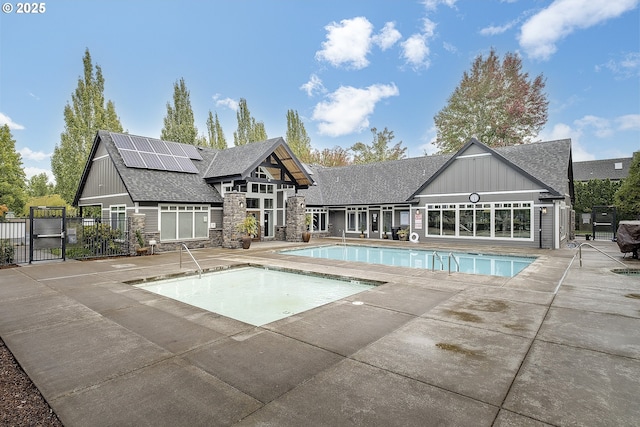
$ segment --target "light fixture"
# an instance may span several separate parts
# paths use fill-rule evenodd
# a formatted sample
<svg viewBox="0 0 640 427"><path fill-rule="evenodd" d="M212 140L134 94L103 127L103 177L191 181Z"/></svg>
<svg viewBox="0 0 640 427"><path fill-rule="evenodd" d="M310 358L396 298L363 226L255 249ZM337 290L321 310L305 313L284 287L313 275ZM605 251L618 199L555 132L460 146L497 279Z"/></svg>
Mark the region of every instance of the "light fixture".
<svg viewBox="0 0 640 427"><path fill-rule="evenodd" d="M239 203L239 207L242 208L244 207L244 204L241 200Z"/></svg>
<svg viewBox="0 0 640 427"><path fill-rule="evenodd" d="M542 214L545 214L546 216L547 212L547 207L542 207L541 210Z"/></svg>

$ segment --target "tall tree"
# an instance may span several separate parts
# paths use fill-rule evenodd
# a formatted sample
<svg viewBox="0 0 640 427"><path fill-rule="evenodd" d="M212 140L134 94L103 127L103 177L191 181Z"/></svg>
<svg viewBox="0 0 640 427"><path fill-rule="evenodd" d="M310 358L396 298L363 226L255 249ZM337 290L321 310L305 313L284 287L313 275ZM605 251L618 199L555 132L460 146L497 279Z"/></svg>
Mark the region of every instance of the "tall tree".
<svg viewBox="0 0 640 427"><path fill-rule="evenodd" d="M207 122L208 139L208 143L210 147L221 150L227 148L227 144L225 136L218 117L217 112L215 115L215 119L211 111L209 111Z"/></svg>
<svg viewBox="0 0 640 427"><path fill-rule="evenodd" d="M310 138L307 133L304 124L300 119L297 111L292 110L288 110L287 115L287 124L286 141L293 152L297 156L300 161L307 163L311 160L311 147Z"/></svg>
<svg viewBox="0 0 640 427"><path fill-rule="evenodd" d="M56 191L68 203L72 202L76 192L78 183L97 131L104 130L122 132L123 128L115 111L115 104L111 101L107 101L105 106L104 91L104 80L100 66L95 65L95 73L90 54L88 48L83 58L83 76L78 78L78 85L71 97L71 104L67 103L64 109L65 128L59 144L55 146L51 161L52 171L56 180Z"/></svg>
<svg viewBox="0 0 640 427"><path fill-rule="evenodd" d="M15 141L12 136L9 128L7 123L0 128L0 172L0 205L5 205L9 211L17 212L21 212L26 200L25 185L25 174L23 169L21 156L15 149Z"/></svg>
<svg viewBox="0 0 640 427"><path fill-rule="evenodd" d="M515 54L507 53L501 63L493 48L486 60L480 55L474 60L470 73L465 71L461 82L450 97L446 106L434 116L437 133L436 144L441 153L455 152L472 137L492 147L515 145L532 141L546 123L548 115L548 102L544 90L546 83L542 73L530 81L528 73L522 73L522 60Z"/></svg>
<svg viewBox="0 0 640 427"><path fill-rule="evenodd" d="M621 217L625 219L640 219L640 151L634 153L630 166L628 175L623 181L615 196L616 207L620 211Z"/></svg>
<svg viewBox="0 0 640 427"><path fill-rule="evenodd" d="M370 129L373 135L373 140L371 145L367 145L359 141L350 148L355 153L353 162L356 164L361 164L401 159L406 157L407 147L401 147L402 140L390 148L388 146L394 137L393 131L389 131L386 127L379 133L375 127Z"/></svg>
<svg viewBox="0 0 640 427"><path fill-rule="evenodd" d="M198 138L198 131L194 121L194 116L190 100L190 93L187 88L183 77L179 81L174 82L173 106L167 102L167 113L164 119L164 126L161 132L161 139L163 140L195 145L202 140Z"/></svg>
<svg viewBox="0 0 640 427"><path fill-rule="evenodd" d="M340 146L336 146L332 149L326 148L322 150L312 150L309 163L329 167L346 166L352 164L349 152Z"/></svg>
<svg viewBox="0 0 640 427"><path fill-rule="evenodd" d="M268 139L263 122L256 122L255 118L252 117L247 105L246 99L241 98L239 102L237 114L237 121L238 125L237 129L234 133L234 145L237 146L243 145L250 143L262 141Z"/></svg>
<svg viewBox="0 0 640 427"><path fill-rule="evenodd" d="M49 178L45 172L32 176L29 180L27 186L27 190L29 197L39 197L46 196L53 193L54 189L53 184L49 183Z"/></svg>

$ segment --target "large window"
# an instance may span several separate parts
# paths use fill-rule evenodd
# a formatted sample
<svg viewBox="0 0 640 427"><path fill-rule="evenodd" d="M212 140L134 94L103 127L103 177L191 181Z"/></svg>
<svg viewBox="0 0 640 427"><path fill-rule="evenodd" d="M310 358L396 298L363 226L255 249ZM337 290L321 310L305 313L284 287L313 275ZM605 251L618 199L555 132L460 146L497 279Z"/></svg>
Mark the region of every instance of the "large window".
<svg viewBox="0 0 640 427"><path fill-rule="evenodd" d="M440 236L474 237L504 239L532 239L531 229L532 207L532 202L508 202L506 203L454 204L438 205L427 205L427 235Z"/></svg>
<svg viewBox="0 0 640 427"><path fill-rule="evenodd" d="M110 216L111 228L113 229L126 230L126 206L122 205L114 205L110 207Z"/></svg>
<svg viewBox="0 0 640 427"><path fill-rule="evenodd" d="M366 208L362 207L354 208L347 208L347 231L354 232L362 230L367 231L367 212Z"/></svg>
<svg viewBox="0 0 640 427"><path fill-rule="evenodd" d="M306 213L312 215L312 222L310 227L313 232L327 232L327 219L328 213L326 209L314 208L316 209L308 209Z"/></svg>
<svg viewBox="0 0 640 427"><path fill-rule="evenodd" d="M204 205L162 205L160 208L160 237L162 241L208 238L209 210L208 206Z"/></svg>

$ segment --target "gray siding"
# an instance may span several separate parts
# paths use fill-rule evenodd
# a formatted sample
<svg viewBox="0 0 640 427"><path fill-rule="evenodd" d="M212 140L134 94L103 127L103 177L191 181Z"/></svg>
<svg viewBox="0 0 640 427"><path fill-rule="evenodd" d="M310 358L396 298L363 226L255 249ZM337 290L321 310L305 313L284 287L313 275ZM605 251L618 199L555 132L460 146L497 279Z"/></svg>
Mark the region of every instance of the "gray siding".
<svg viewBox="0 0 640 427"><path fill-rule="evenodd" d="M111 159L106 153L103 147L99 147L96 157L92 160L91 167L89 172L78 205L86 205L101 204L104 206L119 204L133 205L131 199L127 194L127 190L122 181ZM96 199L99 196L109 196L104 198Z"/></svg>
<svg viewBox="0 0 640 427"><path fill-rule="evenodd" d="M510 191L532 190L540 189L540 185L532 181L493 156L486 155L477 157L465 158L458 158L424 190L421 194L443 194L479 192Z"/></svg>

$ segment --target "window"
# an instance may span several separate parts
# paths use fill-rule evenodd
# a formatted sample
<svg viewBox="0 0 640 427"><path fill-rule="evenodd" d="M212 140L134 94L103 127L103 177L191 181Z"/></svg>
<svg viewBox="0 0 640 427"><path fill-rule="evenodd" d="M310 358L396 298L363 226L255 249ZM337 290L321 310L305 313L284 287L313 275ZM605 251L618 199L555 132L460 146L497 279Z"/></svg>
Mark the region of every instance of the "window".
<svg viewBox="0 0 640 427"><path fill-rule="evenodd" d="M208 238L209 210L208 206L202 205L160 205L160 239L164 241L171 240L182 240L189 239Z"/></svg>
<svg viewBox="0 0 640 427"><path fill-rule="evenodd" d="M367 230L367 208L362 207L354 208L347 208L347 231L354 232L359 231L362 229Z"/></svg>
<svg viewBox="0 0 640 427"><path fill-rule="evenodd" d="M111 228L113 229L126 230L126 206L122 205L115 206L110 206L110 216Z"/></svg>
<svg viewBox="0 0 640 427"><path fill-rule="evenodd" d="M448 236L511 239L532 239L531 225L532 211L532 202L504 202L502 203L456 204L438 205L425 205L427 213L427 235L438 236Z"/></svg>
<svg viewBox="0 0 640 427"><path fill-rule="evenodd" d="M328 213L326 209L308 209L306 214L312 215L312 222L310 227L313 232L327 232L327 221Z"/></svg>

